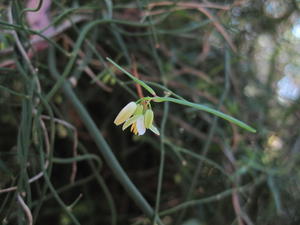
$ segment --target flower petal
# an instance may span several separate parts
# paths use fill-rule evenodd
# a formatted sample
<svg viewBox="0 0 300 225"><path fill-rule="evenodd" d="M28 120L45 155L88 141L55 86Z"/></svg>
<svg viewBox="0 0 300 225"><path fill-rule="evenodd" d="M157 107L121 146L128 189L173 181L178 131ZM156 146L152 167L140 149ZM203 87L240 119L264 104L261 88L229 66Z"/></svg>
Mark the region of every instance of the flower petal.
<svg viewBox="0 0 300 225"><path fill-rule="evenodd" d="M135 115L133 116L127 120L126 121L123 125L122 128L122 130L124 130L135 122L136 122L136 121L140 115Z"/></svg>
<svg viewBox="0 0 300 225"><path fill-rule="evenodd" d="M136 109L134 113L135 115L139 115L143 114L144 107L142 106L144 105L138 104Z"/></svg>
<svg viewBox="0 0 300 225"><path fill-rule="evenodd" d="M160 133L158 129L153 125L152 126L151 125L149 129L154 133L157 135L160 135Z"/></svg>
<svg viewBox="0 0 300 225"><path fill-rule="evenodd" d="M146 110L144 117L145 117L144 121L145 125L145 128L150 128L152 126L154 115L153 111L151 109L147 109L149 110Z"/></svg>
<svg viewBox="0 0 300 225"><path fill-rule="evenodd" d="M124 107L123 108L119 113L115 119L114 122L116 125L120 125L121 124L131 117L135 111L137 107L137 104L135 102L131 102L129 103Z"/></svg>
<svg viewBox="0 0 300 225"><path fill-rule="evenodd" d="M144 123L144 116L142 115L140 116L139 116L136 122L136 126L138 133L138 135L143 135L145 133L146 129Z"/></svg>

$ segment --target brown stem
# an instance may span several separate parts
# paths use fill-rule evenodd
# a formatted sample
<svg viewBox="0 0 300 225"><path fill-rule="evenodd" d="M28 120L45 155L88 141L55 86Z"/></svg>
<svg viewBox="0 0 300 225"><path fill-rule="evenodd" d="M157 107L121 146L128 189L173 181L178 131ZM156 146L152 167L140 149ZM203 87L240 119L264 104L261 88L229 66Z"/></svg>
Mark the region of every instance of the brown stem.
<svg viewBox="0 0 300 225"><path fill-rule="evenodd" d="M132 67L132 72L134 76L138 79L140 79L139 73L138 73L136 61L134 57L132 57L133 64ZM142 89L140 85L136 83L135 85L136 87L139 98L143 98L144 96Z"/></svg>

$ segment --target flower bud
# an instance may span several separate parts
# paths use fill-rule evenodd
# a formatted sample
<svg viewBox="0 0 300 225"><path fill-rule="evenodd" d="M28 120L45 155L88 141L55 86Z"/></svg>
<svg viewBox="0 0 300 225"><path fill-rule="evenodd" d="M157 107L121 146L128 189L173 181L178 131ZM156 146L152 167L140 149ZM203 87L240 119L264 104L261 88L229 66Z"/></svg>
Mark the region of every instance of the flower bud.
<svg viewBox="0 0 300 225"><path fill-rule="evenodd" d="M151 109L147 109L149 110L146 110L144 117L144 120L145 128L150 128L152 126L154 115L153 111Z"/></svg>

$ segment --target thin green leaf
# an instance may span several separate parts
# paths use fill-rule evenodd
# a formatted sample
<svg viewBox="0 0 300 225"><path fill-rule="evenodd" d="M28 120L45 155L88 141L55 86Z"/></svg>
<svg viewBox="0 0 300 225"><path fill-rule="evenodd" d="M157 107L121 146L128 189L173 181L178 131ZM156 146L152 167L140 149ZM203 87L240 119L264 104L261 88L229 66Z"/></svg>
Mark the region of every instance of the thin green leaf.
<svg viewBox="0 0 300 225"><path fill-rule="evenodd" d="M130 78L137 83L143 87L151 94L154 96L156 96L156 94L154 90L152 88L142 81L138 79L134 76L129 73L129 72L125 70L120 66L112 60L110 58L106 57L106 59L120 70L124 73Z"/></svg>
<svg viewBox="0 0 300 225"><path fill-rule="evenodd" d="M22 94L23 93L16 92L4 86L0 85L0 90L2 90L14 95L22 97L28 99L30 98L30 96Z"/></svg>
<svg viewBox="0 0 300 225"><path fill-rule="evenodd" d="M204 111L208 112L226 120L239 126L251 132L255 133L256 131L255 129L243 122L219 111L211 108L207 106L200 104L193 103L185 100L182 100L169 97L152 97L154 98L150 98L154 101L167 101L183 105L198 109Z"/></svg>

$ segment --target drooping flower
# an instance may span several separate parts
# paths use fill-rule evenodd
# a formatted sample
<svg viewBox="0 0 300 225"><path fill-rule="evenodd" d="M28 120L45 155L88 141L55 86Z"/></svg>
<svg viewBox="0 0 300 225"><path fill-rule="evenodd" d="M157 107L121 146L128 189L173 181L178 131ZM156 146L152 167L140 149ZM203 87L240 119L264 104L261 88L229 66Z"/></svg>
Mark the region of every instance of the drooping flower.
<svg viewBox="0 0 300 225"><path fill-rule="evenodd" d="M130 126L131 126L130 131L134 133L136 135L143 135L146 131L146 129L150 129L151 131L157 135L161 135L160 134L158 130L153 124L154 118L154 114L152 110L148 108L148 105L137 104L134 108L132 102L131 102L124 107L118 115L116 119L115 120L115 125L119 125L123 123L122 130L124 130ZM133 109L135 109L134 112L133 111L132 113Z"/></svg>

